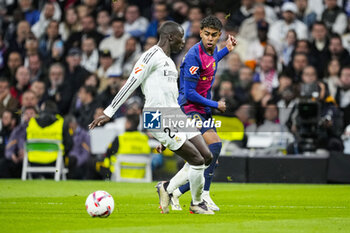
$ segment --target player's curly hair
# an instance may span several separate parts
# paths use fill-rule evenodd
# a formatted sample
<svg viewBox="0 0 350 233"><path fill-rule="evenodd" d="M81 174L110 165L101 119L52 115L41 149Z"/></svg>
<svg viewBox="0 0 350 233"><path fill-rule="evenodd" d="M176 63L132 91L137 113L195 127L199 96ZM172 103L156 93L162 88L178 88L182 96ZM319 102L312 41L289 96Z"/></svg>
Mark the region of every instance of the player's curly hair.
<svg viewBox="0 0 350 233"><path fill-rule="evenodd" d="M200 27L201 30L207 27L208 28L217 29L215 30L221 31L223 26L220 20L216 17L212 15L210 15L201 20Z"/></svg>

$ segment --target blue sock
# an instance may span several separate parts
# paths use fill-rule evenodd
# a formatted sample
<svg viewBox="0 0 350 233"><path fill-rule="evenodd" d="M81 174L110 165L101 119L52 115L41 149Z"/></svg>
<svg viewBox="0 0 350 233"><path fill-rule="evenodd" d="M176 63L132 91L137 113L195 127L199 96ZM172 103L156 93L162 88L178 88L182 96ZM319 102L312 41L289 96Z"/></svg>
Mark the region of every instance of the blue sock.
<svg viewBox="0 0 350 233"><path fill-rule="evenodd" d="M213 155L213 159L210 165L204 172L205 181L204 188L205 191L209 191L212 180L213 174L214 174L214 170L216 167L216 163L221 151L222 143L221 142L215 143L214 143L208 146ZM186 192L190 190L190 186L189 183L186 183L186 184L179 187L180 192L184 194Z"/></svg>
<svg viewBox="0 0 350 233"><path fill-rule="evenodd" d="M208 168L204 171L205 182L204 187L204 191L209 191L212 180L214 174L214 170L216 167L216 163L220 154L221 149L222 147L222 143L220 142L216 143L214 143L209 145L209 148L213 155L213 159L211 163Z"/></svg>

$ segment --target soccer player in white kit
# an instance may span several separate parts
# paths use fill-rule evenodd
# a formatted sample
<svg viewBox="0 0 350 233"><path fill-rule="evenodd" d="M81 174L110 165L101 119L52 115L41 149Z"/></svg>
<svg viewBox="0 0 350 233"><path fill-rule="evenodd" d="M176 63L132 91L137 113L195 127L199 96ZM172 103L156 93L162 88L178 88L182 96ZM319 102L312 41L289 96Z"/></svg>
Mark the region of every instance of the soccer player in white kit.
<svg viewBox="0 0 350 233"><path fill-rule="evenodd" d="M109 121L118 109L134 91L140 85L145 98L145 108L150 107L154 108L173 107L180 109L177 101L178 95L178 89L177 85L178 73L175 64L170 58L170 54L180 52L184 45L184 31L180 25L171 21L167 21L162 24L158 30L160 37L158 44L152 47L142 55L135 65L126 83L117 94L110 105L104 110L103 114L96 119L88 126L90 130ZM192 200L190 207L191 212L199 214L215 214L206 205L201 196L204 184L204 170L206 166L210 165L212 159L212 155L203 138L199 131L193 132L183 132L171 132L171 138L169 132L150 132L162 145L162 147L166 147L173 151L187 161L186 166L175 175L176 179L171 179L170 182L159 182L157 187L160 201L160 205L164 214L169 212L170 195L174 190L189 181L191 190Z"/></svg>

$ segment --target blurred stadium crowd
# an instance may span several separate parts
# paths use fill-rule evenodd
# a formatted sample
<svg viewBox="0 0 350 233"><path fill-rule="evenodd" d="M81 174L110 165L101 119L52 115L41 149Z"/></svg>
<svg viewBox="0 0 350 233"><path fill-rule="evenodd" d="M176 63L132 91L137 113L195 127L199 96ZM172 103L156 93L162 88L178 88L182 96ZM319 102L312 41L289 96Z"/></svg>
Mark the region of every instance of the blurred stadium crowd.
<svg viewBox="0 0 350 233"><path fill-rule="evenodd" d="M52 114L58 113L65 118L68 135L72 137L70 145L66 146L66 152L77 168L85 167L91 157L88 124L106 108L125 82L141 53L157 43L157 28L164 20L173 20L181 24L185 32L185 46L182 53L172 56L178 67L187 51L200 40L200 19L210 14L217 16L224 26L218 47L222 49L228 34L235 36L239 40L235 50L221 61L212 91L214 100L226 99L227 109L225 116L238 118L243 124L247 132L291 132L298 142L302 141L304 120L314 117L317 122L314 146L328 150L344 151L344 142L350 135L346 127L350 122L350 0L243 0L239 1L225 0L216 1L212 0L66 0L0 0L0 103L1 125L0 156L4 177L19 177L26 129L29 119L39 113ZM142 93L138 90L118 111L109 127L124 131L126 115L141 114L143 103ZM297 108L302 100L306 103L317 102L317 110ZM293 145L289 153L298 153ZM304 111L304 118L300 119L299 111ZM318 115L310 117L314 111ZM76 177L85 178L83 174Z"/></svg>

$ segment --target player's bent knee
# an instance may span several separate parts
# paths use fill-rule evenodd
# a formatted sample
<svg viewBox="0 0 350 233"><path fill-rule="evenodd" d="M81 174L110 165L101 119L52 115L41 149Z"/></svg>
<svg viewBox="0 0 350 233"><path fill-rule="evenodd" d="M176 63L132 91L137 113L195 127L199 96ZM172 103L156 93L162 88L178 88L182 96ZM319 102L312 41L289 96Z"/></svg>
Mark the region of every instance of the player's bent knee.
<svg viewBox="0 0 350 233"><path fill-rule="evenodd" d="M187 162L191 165L196 165L196 166L205 164L205 160L202 156L198 154L198 155L192 157L191 160L190 160Z"/></svg>
<svg viewBox="0 0 350 233"><path fill-rule="evenodd" d="M205 165L210 165L213 159L213 157L212 153L209 152L209 153L204 156L205 160Z"/></svg>

